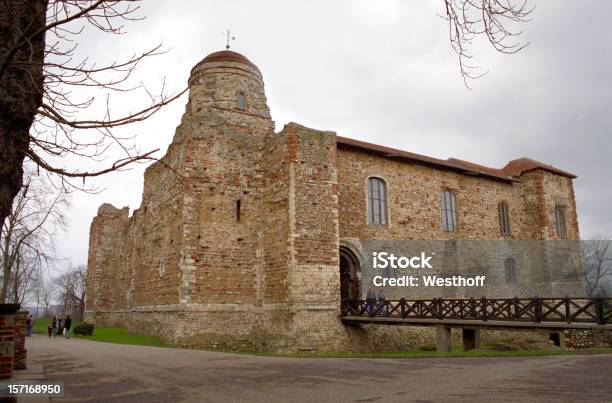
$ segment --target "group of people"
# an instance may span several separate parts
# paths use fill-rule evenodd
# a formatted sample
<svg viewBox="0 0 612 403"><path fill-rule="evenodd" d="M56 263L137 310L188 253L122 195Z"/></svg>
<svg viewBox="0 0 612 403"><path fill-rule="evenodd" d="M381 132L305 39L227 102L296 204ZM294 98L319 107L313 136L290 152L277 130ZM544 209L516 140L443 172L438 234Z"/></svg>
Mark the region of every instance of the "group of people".
<svg viewBox="0 0 612 403"><path fill-rule="evenodd" d="M367 306L367 315L380 315L384 312L385 306L385 296L381 288L379 291L377 296L376 293L372 288L369 288L366 296Z"/></svg>
<svg viewBox="0 0 612 403"><path fill-rule="evenodd" d="M67 315L63 321L61 317L53 316L51 324L47 327L48 333L48 337L55 337L59 335L63 335L64 337L69 338L70 331L72 322L70 315Z"/></svg>

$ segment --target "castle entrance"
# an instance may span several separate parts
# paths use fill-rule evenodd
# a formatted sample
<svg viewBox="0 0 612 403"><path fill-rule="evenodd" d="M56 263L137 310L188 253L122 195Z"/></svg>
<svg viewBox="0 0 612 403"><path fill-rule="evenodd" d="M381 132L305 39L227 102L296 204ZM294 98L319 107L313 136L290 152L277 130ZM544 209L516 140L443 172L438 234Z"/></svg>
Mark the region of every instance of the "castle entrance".
<svg viewBox="0 0 612 403"><path fill-rule="evenodd" d="M361 273L359 260L353 251L347 247L341 245L340 250L340 291L342 300L361 299Z"/></svg>

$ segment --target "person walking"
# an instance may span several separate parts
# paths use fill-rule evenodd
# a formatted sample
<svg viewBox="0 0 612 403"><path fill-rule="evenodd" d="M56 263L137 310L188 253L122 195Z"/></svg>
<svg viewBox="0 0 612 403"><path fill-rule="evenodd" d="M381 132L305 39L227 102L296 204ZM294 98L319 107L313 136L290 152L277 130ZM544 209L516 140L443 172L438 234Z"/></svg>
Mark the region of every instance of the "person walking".
<svg viewBox="0 0 612 403"><path fill-rule="evenodd" d="M69 335L71 326L71 319L70 315L67 315L64 321L64 336L69 339Z"/></svg>
<svg viewBox="0 0 612 403"><path fill-rule="evenodd" d="M32 332L32 315L29 315L26 319L26 336L31 336Z"/></svg>
<svg viewBox="0 0 612 403"><path fill-rule="evenodd" d="M377 312L379 316L384 316L386 308L385 301L385 296L382 289L380 289L378 297L378 312Z"/></svg>
<svg viewBox="0 0 612 403"><path fill-rule="evenodd" d="M53 316L52 322L51 327L52 325L52 334L54 338L57 336L59 329L59 322L57 316Z"/></svg>
<svg viewBox="0 0 612 403"><path fill-rule="evenodd" d="M371 286L368 290L366 297L366 311L368 315L373 315L374 311L374 306L376 299L375 293Z"/></svg>

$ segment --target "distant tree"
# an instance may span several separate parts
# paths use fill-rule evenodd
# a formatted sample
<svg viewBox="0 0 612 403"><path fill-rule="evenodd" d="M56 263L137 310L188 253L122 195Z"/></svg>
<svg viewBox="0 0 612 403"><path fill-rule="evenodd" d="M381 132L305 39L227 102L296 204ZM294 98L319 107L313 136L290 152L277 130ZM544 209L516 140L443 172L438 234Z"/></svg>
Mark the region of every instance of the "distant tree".
<svg viewBox="0 0 612 403"><path fill-rule="evenodd" d="M64 214L69 205L66 194L53 188L50 184L35 174L34 170L28 169L25 175L25 185L19 193L13 204L9 215L3 223L0 235L0 261L2 265L2 270L0 274L2 281L0 292L0 304L9 301L18 302L23 300L24 294L35 271L41 269L44 264L54 258L54 237L57 231L65 228L66 224Z"/></svg>
<svg viewBox="0 0 612 403"><path fill-rule="evenodd" d="M64 314L70 314L78 319L82 319L83 317L85 305L85 298L87 290L87 267L84 265L80 265L75 267L71 267L64 273L58 276L55 281L59 295L60 300L62 304Z"/></svg>
<svg viewBox="0 0 612 403"><path fill-rule="evenodd" d="M604 296L608 293L605 288L605 284L608 279L612 278L612 241L609 236L600 234L589 237L590 239L581 242L581 248L583 267L583 271L587 288L587 292L588 296Z"/></svg>
<svg viewBox="0 0 612 403"><path fill-rule="evenodd" d="M36 284L35 283L38 274L44 270L44 262L40 255L31 249L22 248L19 253L9 278L9 285L7 289L7 293L6 300L23 305L25 300L33 290Z"/></svg>
<svg viewBox="0 0 612 403"><path fill-rule="evenodd" d="M53 301L55 295L56 287L55 282L43 277L37 284L37 292L39 292L40 300L44 307L44 312L43 316L46 317L50 316L51 313L50 308Z"/></svg>

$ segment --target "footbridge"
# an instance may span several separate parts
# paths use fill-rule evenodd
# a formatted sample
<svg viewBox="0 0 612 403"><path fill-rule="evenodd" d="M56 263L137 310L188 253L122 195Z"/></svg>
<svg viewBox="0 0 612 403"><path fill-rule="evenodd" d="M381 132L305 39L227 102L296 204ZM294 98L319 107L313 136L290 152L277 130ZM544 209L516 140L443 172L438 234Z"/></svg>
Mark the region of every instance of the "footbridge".
<svg viewBox="0 0 612 403"><path fill-rule="evenodd" d="M442 298L411 300L403 298L398 300L372 299L342 301L341 308L342 322L349 324L358 324L362 323L391 325L436 326L438 351L450 351L451 343L451 327L461 328L463 332L463 345L465 350L479 348L481 328L512 329L547 329L551 331L551 335L560 345L564 344L563 329L591 329L612 330L612 298L533 298L493 299L487 298L449 299Z"/></svg>

